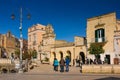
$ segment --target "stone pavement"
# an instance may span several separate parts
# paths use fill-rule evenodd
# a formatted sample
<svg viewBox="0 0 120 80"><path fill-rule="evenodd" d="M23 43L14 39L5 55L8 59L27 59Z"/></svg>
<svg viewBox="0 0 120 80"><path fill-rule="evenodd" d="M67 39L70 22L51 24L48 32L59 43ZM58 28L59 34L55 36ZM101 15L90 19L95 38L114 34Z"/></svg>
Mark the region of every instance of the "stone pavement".
<svg viewBox="0 0 120 80"><path fill-rule="evenodd" d="M0 80L120 80L120 74L88 74L80 73L79 71L79 67L70 67L70 71L68 72L64 72L62 73L58 71L58 72L53 71L53 67L52 65L44 64L40 64L40 66L39 64L37 68L36 66L33 70L29 70L29 72L21 73L23 74L15 73L10 73L4 74L0 74Z"/></svg>
<svg viewBox="0 0 120 80"><path fill-rule="evenodd" d="M45 73L50 74L60 74L62 73L60 71L56 72L53 70L53 66L48 64L41 64L39 65L32 70L30 70L27 72L28 74L32 73L43 74ZM80 74L80 70L79 72L80 68L78 67L73 66L69 67L69 69L71 71L67 72L63 72L62 74ZM58 67L58 70L60 70L60 67Z"/></svg>

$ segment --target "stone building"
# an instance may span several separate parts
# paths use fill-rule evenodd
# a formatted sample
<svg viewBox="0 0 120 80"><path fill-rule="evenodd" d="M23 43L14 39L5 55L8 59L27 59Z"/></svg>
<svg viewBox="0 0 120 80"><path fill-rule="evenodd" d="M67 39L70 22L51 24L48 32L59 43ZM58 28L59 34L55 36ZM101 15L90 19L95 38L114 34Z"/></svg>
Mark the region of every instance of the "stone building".
<svg viewBox="0 0 120 80"><path fill-rule="evenodd" d="M48 62L51 64L52 64L55 57L59 60L62 58L66 58L64 57L69 56L71 61L71 65L73 63L73 59L74 60L80 56L82 57L83 63L85 63L85 62L86 46L85 48L86 39L83 37L75 36L74 42L68 42L64 40L55 40L56 34L55 36L54 30L52 26L53 25L48 24L45 28L45 32L42 36L42 41L38 48L39 50L38 49L40 56L40 61L45 61L47 57L49 60Z"/></svg>
<svg viewBox="0 0 120 80"><path fill-rule="evenodd" d="M114 61L114 64L119 64L120 62L120 20L117 20L117 29L113 32L115 33L114 38L114 45L115 57L114 59L115 61L115 58L118 58L118 61L116 62Z"/></svg>
<svg viewBox="0 0 120 80"><path fill-rule="evenodd" d="M66 41L60 40L55 40L56 34L55 36L54 30L52 26L53 25L48 24L47 26L42 26L42 28L40 24L36 24L38 25L35 25L29 28L28 31L28 49L34 49L36 50L38 55L37 54L37 59L41 61L43 61L47 58L48 58L50 63L52 63L54 58L55 57L56 57L60 60L63 57L67 56L67 53L70 57L71 59L71 63L73 59L77 59L76 58L77 55L79 58L80 53L80 51L83 58L84 56L83 60L85 61L85 55L86 51L85 49L84 42L85 38L80 37L76 36L75 39L75 43L73 42L71 43ZM36 42L36 44L32 44L35 42ZM73 57L74 55L74 58Z"/></svg>
<svg viewBox="0 0 120 80"><path fill-rule="evenodd" d="M120 21L116 19L116 13L114 12L112 13L110 13L106 14L91 18L87 19L87 28L86 32L87 30L86 34L87 44L87 48L89 48L91 43L92 45L93 43L97 44L101 44L103 48L105 51L104 53L100 55L102 60L103 62L106 57L107 59L109 64L114 64L114 59L116 55L115 54L115 44L114 40L115 42L117 37L117 40L120 39L120 38L118 38L117 34L120 30ZM89 52L86 53L88 53L87 56L93 59L94 59L94 56L89 54ZM116 48L118 50L120 50L120 48L118 49L117 45ZM118 53L119 55L120 53L120 52Z"/></svg>
<svg viewBox="0 0 120 80"><path fill-rule="evenodd" d="M15 35L12 35L10 31L5 34L1 34L0 37L0 56L1 58L3 54L6 53L8 58L9 56L10 58L11 53L14 53L16 48L19 48L19 42L16 42L19 40L13 36Z"/></svg>
<svg viewBox="0 0 120 80"><path fill-rule="evenodd" d="M71 63L69 64L73 65L73 60L79 59L79 57L82 57L82 62L85 63L86 48L86 39L83 37L75 36L74 38L74 42L69 42L61 40L56 40L54 45L55 46L51 48L51 52L50 63L52 64L53 61L55 57L59 60L62 58L64 58L64 60L66 56L69 56Z"/></svg>
<svg viewBox="0 0 120 80"><path fill-rule="evenodd" d="M100 55L101 60L104 61L106 57L107 59L109 64L114 64L114 58L116 58L116 57L120 59L120 20L116 19L116 13L114 12L112 13L104 14L102 15L90 18L87 19L86 37L82 37L76 36L74 38L74 42L69 42L62 40L55 40L56 35L55 35L53 27L50 25L39 27L42 25L38 24L28 29L28 49L33 48L34 48L37 50L38 54L38 60L44 60L45 57L49 58L49 63L51 63L52 64L55 57L59 60L63 57L64 58L69 55L71 62L70 64L72 65L74 60L82 58L81 59L84 64L87 57L88 58L93 60L95 59L94 55L89 54L88 48L90 47L90 44L98 44L102 45L102 46L105 51L104 53ZM37 43L35 46L34 43L37 42ZM36 33L36 37L35 35Z"/></svg>
<svg viewBox="0 0 120 80"><path fill-rule="evenodd" d="M24 39L23 40L23 54L27 53L28 49L28 40Z"/></svg>
<svg viewBox="0 0 120 80"><path fill-rule="evenodd" d="M41 44L43 36L42 38L42 35L45 34L45 26L40 24L36 24L36 25L31 26L33 27L28 28L28 50L36 50L37 52L37 59L39 60L40 59L40 55L38 50L38 46Z"/></svg>
<svg viewBox="0 0 120 80"><path fill-rule="evenodd" d="M50 59L51 48L54 46L55 42L55 36L56 36L53 29L52 25L48 24L45 28L45 32L46 30L45 34L42 35L43 37L41 44L39 46L40 60L44 61L46 58Z"/></svg>

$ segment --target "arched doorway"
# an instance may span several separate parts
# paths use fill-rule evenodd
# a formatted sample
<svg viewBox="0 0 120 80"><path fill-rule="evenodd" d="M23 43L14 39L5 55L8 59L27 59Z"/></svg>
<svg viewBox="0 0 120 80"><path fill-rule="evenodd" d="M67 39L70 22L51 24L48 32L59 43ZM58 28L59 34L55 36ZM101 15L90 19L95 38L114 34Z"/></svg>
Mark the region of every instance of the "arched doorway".
<svg viewBox="0 0 120 80"><path fill-rule="evenodd" d="M80 52L79 55L82 59L83 64L85 64L85 57L84 52Z"/></svg>
<svg viewBox="0 0 120 80"><path fill-rule="evenodd" d="M56 54L57 53L53 52L53 57L56 58Z"/></svg>
<svg viewBox="0 0 120 80"><path fill-rule="evenodd" d="M71 63L71 53L68 49L67 53L67 57L68 55Z"/></svg>
<svg viewBox="0 0 120 80"><path fill-rule="evenodd" d="M50 61L53 62L56 57L57 57L55 52L52 52L50 57Z"/></svg>
<svg viewBox="0 0 120 80"><path fill-rule="evenodd" d="M8 55L7 52L5 48L1 47L1 56L0 54L1 58L7 58Z"/></svg>

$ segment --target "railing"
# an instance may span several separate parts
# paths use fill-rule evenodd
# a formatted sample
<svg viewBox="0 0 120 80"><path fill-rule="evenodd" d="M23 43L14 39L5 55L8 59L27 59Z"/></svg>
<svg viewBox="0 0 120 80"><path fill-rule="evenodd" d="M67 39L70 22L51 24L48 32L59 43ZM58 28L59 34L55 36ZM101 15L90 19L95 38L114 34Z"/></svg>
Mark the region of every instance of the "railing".
<svg viewBox="0 0 120 80"><path fill-rule="evenodd" d="M92 43L99 42L97 43L103 42L107 42L107 38L106 37L102 37L100 38L93 38L91 39L91 43Z"/></svg>

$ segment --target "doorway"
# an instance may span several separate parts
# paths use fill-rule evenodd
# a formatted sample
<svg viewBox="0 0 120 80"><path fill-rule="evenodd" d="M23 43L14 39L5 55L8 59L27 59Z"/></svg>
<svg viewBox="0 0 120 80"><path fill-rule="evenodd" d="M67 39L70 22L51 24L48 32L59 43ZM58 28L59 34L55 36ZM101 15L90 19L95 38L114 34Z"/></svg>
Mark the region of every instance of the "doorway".
<svg viewBox="0 0 120 80"><path fill-rule="evenodd" d="M85 64L85 57L84 52L80 52L79 55L80 56L81 56L83 64Z"/></svg>
<svg viewBox="0 0 120 80"><path fill-rule="evenodd" d="M105 58L107 59L107 63L110 64L110 55L106 55Z"/></svg>

